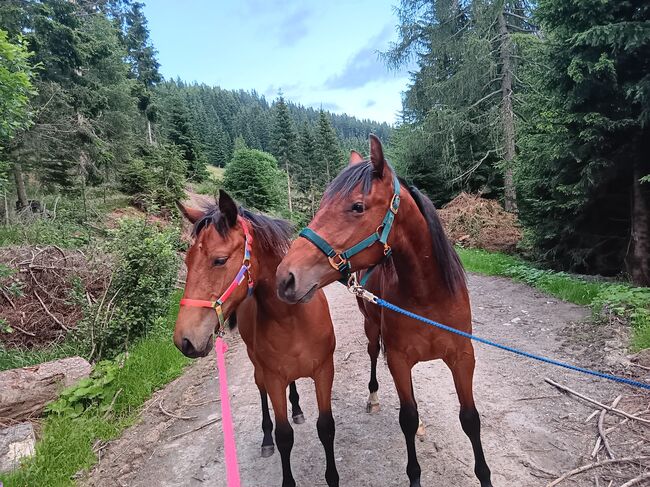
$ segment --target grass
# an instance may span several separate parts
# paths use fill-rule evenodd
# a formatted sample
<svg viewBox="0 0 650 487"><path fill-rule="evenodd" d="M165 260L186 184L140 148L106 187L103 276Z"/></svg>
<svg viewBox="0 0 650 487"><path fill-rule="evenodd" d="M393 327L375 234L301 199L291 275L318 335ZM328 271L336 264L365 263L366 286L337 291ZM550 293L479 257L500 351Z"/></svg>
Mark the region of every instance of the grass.
<svg viewBox="0 0 650 487"><path fill-rule="evenodd" d="M0 371L16 368L24 367L75 355L75 350L72 344L66 342L55 345L49 347L38 349L8 349L0 346Z"/></svg>
<svg viewBox="0 0 650 487"><path fill-rule="evenodd" d="M481 250L456 248L467 271L493 276L504 276L530 285L562 300L590 307L599 315L610 312L629 321L633 329L632 348L636 350L650 348L650 289L634 287L626 283L589 280L563 272L557 272L535 268L521 259L513 256Z"/></svg>
<svg viewBox="0 0 650 487"><path fill-rule="evenodd" d="M80 472L89 470L97 460L92 448L96 440L109 440L118 437L125 428L133 424L142 405L153 393L180 375L189 361L176 350L171 339L171 331L174 325L180 294L176 293L168 314L159 330L140 341L131 348L123 366L118 369L112 387L122 391L116 398L111 414L107 415L96 408L90 408L78 417L50 414L44 420L42 437L36 445L36 454L18 470L10 474L0 474L0 479L6 487L41 486L72 486L75 482L73 477Z"/></svg>

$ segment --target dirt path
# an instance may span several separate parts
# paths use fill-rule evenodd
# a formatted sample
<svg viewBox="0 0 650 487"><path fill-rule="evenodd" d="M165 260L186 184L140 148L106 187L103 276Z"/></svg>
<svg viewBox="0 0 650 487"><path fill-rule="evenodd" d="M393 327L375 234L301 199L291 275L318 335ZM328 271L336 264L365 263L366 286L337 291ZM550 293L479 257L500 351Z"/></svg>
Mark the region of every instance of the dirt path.
<svg viewBox="0 0 650 487"><path fill-rule="evenodd" d="M483 346L477 346L476 401L483 420L483 442L495 487L540 486L564 472L589 461L595 438L595 422L584 423L593 409L543 383L546 376L607 402L620 393L630 395L631 391L509 355ZM187 373L155 396L142 415L142 420L104 450L101 461L89 480L89 485L156 486L225 486L221 429L218 423L180 437L173 437L220 416L217 398L218 385L213 355L192 366ZM406 452L398 420L398 402L386 364L380 361L378 372L382 410L373 416L364 412L369 368L361 317L354 301L341 285L332 285L327 290L337 335L333 410L337 428L335 449L342 486L401 486L407 483L405 472ZM475 333L546 355L587 365L596 352L568 337L578 335L584 325L572 325L589 316L586 309L552 299L530 288L505 279L470 276L470 286L475 322ZM419 364L413 373L420 414L427 427L426 437L417 445L424 486L476 487L471 449L457 419L458 406L451 376L440 361ZM243 486L272 486L281 484L280 454L260 459L261 419L258 393L252 379L252 368L238 334L228 337L231 349L227 357L237 443ZM316 433L316 409L312 380L300 379L298 387L307 422L294 426L295 442L291 460L298 486L324 485L324 455ZM647 431L626 434L634 454L650 454ZM640 401L649 401L638 397L620 402L637 412ZM166 411L194 419L177 419L164 415L158 407L162 398ZM570 485L596 486L591 474ZM644 467L635 466L629 478Z"/></svg>

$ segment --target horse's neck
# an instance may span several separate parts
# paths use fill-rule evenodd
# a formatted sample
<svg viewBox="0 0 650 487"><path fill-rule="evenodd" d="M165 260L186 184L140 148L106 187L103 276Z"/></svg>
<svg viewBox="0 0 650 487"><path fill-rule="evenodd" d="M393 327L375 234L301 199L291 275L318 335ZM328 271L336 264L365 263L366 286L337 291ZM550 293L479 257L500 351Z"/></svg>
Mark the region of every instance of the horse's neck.
<svg viewBox="0 0 650 487"><path fill-rule="evenodd" d="M409 197L403 198L399 216L393 229L395 233L395 239L392 249L393 262L397 276L396 292L415 304L426 305L449 297L444 282L440 273L431 237L426 220L413 200Z"/></svg>
<svg viewBox="0 0 650 487"><path fill-rule="evenodd" d="M254 282L254 288L253 299L257 300L257 305L264 316L271 318L283 315L286 304L277 298L276 277L276 270L281 260L279 257L264 252L254 240L253 249L254 261L255 265L252 269L252 275Z"/></svg>

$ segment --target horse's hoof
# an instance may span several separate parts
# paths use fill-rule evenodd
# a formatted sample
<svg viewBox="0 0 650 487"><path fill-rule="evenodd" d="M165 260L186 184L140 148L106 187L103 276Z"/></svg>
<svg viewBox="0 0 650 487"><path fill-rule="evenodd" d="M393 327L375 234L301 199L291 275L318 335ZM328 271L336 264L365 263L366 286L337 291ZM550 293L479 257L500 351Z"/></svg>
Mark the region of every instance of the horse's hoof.
<svg viewBox="0 0 650 487"><path fill-rule="evenodd" d="M271 445L263 445L261 448L261 457L263 458L267 458L273 455L275 449L273 444Z"/></svg>
<svg viewBox="0 0 650 487"><path fill-rule="evenodd" d="M424 441L424 439L426 432L425 425L420 421L418 428L416 432L416 435L420 441Z"/></svg>
<svg viewBox="0 0 650 487"><path fill-rule="evenodd" d="M303 413L299 413L299 414L292 416L292 417L294 424L302 424L306 421L305 420Z"/></svg>
<svg viewBox="0 0 650 487"><path fill-rule="evenodd" d="M370 414L378 413L379 412L381 408L379 403L375 403L367 402L366 408L366 412Z"/></svg>

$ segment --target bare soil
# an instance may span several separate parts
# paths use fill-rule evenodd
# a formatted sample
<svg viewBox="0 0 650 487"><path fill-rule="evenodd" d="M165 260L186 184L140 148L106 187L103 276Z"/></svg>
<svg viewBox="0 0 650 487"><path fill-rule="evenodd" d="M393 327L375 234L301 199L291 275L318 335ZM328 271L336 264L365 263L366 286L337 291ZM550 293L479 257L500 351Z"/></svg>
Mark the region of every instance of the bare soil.
<svg viewBox="0 0 650 487"><path fill-rule="evenodd" d="M650 404L650 395L643 395L630 388L604 382L478 345L474 395L482 418L483 443L496 487L542 486L571 469L592 462L591 454L595 441L597 416L586 422L594 407L562 393L543 381L546 376L608 404L619 394L624 395L618 407L634 413L642 411ZM226 486L220 422L177 437L221 416L214 356L209 356L190 367L185 374L153 397L141 415L141 421L125 432L123 437L106 446L99 445L100 463L86 480L88 486ZM385 363L378 364L380 411L374 415L365 412L369 366L361 316L352 297L338 284L326 288L337 334L336 371L333 394L333 411L337 427L335 449L342 486L407 486L405 445L398 421L398 400ZM616 326L595 336L586 320L589 310L553 299L526 286L501 278L470 276L470 285L476 334L548 356L586 366L629 373L622 351L625 337ZM441 361L418 364L413 374L420 415L427 427L423 441L417 443L423 486L477 487L470 445L457 420L458 404L450 374ZM242 484L248 487L281 485L280 454L260 458L261 422L259 398L244 345L236 332L226 338L231 347L227 355L229 381ZM294 426L295 443L292 455L293 472L299 486L324 485L324 454L316 433L316 408L312 380L302 379L297 382L306 423ZM608 434L615 454L620 457L650 455L650 429L633 421L620 425L621 419L608 413L604 427L620 426ZM599 485L616 487L650 469L650 461L604 469L595 469L561 484L581 487ZM621 357L607 364L600 359L607 349L607 357ZM178 419L161 411L160 402L167 413L192 419ZM640 378L650 379L645 370L639 368ZM601 450L597 459L608 458Z"/></svg>

